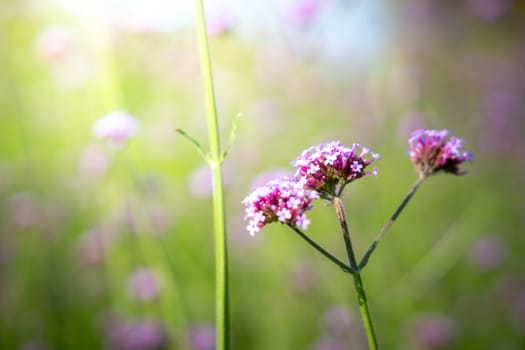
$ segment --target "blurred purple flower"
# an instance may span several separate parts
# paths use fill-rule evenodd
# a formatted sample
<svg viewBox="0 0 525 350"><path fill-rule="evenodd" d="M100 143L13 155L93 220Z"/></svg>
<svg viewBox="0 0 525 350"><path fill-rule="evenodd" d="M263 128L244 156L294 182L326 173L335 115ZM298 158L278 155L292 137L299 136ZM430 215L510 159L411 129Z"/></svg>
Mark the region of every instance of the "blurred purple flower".
<svg viewBox="0 0 525 350"><path fill-rule="evenodd" d="M65 56L71 48L71 30L67 27L56 25L50 25L42 28L37 34L35 41L35 48L38 54L42 57L49 60L57 60Z"/></svg>
<svg viewBox="0 0 525 350"><path fill-rule="evenodd" d="M464 174L467 172L460 172L458 166L465 161L471 161L473 155L469 152L461 152L460 149L465 141L455 137L451 137L447 140L449 134L448 130L425 130L421 129L413 132L409 140L410 148L409 156L414 165L417 172L422 176L428 176L436 173L442 171L458 175Z"/></svg>
<svg viewBox="0 0 525 350"><path fill-rule="evenodd" d="M456 336L456 326L453 320L448 316L436 314L430 314L428 315L420 316L415 322L411 329L413 338L420 347L424 349L442 349L446 348L452 344Z"/></svg>
<svg viewBox="0 0 525 350"><path fill-rule="evenodd" d="M369 149L358 144L353 144L351 148L344 147L339 141L333 141L308 148L291 164L298 168L295 176L304 184L304 188L318 191L323 198L329 198L340 195L346 185L355 180L367 175L377 175L377 170L375 167L373 171L365 171L366 167L381 157Z"/></svg>
<svg viewBox="0 0 525 350"><path fill-rule="evenodd" d="M103 231L99 230L91 230L84 234L80 237L77 246L79 254L78 255L84 265L91 266L97 264L101 262L105 255L104 235Z"/></svg>
<svg viewBox="0 0 525 350"><path fill-rule="evenodd" d="M521 112L523 108L523 102L517 94L511 90L503 88L489 93L485 100L485 115L487 124L483 131L479 136L480 147L487 153L498 154L513 154L513 150L517 149L522 139L521 134Z"/></svg>
<svg viewBox="0 0 525 350"><path fill-rule="evenodd" d="M324 337L320 339L312 346L312 350L344 350L348 349L348 348L347 344L336 338L326 337Z"/></svg>
<svg viewBox="0 0 525 350"><path fill-rule="evenodd" d="M471 10L480 18L487 21L496 21L500 19L507 11L509 7L508 0L467 0L467 3Z"/></svg>
<svg viewBox="0 0 525 350"><path fill-rule="evenodd" d="M289 8L289 14L291 22L301 28L309 26L321 12L327 4L327 0L296 0L292 2Z"/></svg>
<svg viewBox="0 0 525 350"><path fill-rule="evenodd" d="M118 147L123 146L126 140L138 133L140 126L137 120L127 112L118 110L109 113L96 120L92 128L94 135L100 138L109 140L114 145Z"/></svg>
<svg viewBox="0 0 525 350"><path fill-rule="evenodd" d="M116 318L109 320L106 331L106 337L107 347L113 350L156 350L164 348L167 346L167 336L164 328L154 321L148 320L126 321Z"/></svg>
<svg viewBox="0 0 525 350"><path fill-rule="evenodd" d="M470 253L470 259L473 265L481 270L490 270L501 264L506 254L506 250L505 241L499 237L494 235L487 235L480 238L472 245Z"/></svg>
<svg viewBox="0 0 525 350"><path fill-rule="evenodd" d="M325 313L323 319L323 325L327 333L332 336L341 338L349 334L354 324L354 319L347 307L341 306L335 306L328 309Z"/></svg>
<svg viewBox="0 0 525 350"><path fill-rule="evenodd" d="M252 236L267 224L278 221L293 226L298 226L306 230L310 222L306 215L305 211L311 209L310 204L313 200L319 197L317 192L303 188L304 183L288 178L284 177L277 180L272 180L265 185L258 188L244 199L242 203L246 205L246 213L245 220L250 219L247 229Z"/></svg>
<svg viewBox="0 0 525 350"><path fill-rule="evenodd" d="M145 301L149 301L154 299L158 296L159 292L159 285L158 281L156 277L152 271L146 268L139 268L129 277L128 284L130 294L137 300Z"/></svg>
<svg viewBox="0 0 525 350"><path fill-rule="evenodd" d="M206 21L206 27L208 35L212 37L215 37L227 34L232 30L234 26L234 22L233 17L228 13L224 12L216 14L207 16Z"/></svg>
<svg viewBox="0 0 525 350"><path fill-rule="evenodd" d="M189 342L191 350L215 350L216 346L215 340L216 334L214 327L207 325L197 325L190 328L189 333Z"/></svg>

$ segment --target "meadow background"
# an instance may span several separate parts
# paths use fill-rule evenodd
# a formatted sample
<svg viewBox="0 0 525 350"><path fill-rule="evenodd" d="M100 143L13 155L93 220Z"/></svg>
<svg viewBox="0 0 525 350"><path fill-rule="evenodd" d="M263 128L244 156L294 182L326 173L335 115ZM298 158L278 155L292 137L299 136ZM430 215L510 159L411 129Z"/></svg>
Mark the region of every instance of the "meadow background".
<svg viewBox="0 0 525 350"><path fill-rule="evenodd" d="M275 223L251 238L245 230L243 199L260 181L293 171L289 163L307 147L326 141L360 142L381 155L378 180L370 176L348 187L344 199L357 253L360 257L417 177L407 157L409 133L417 128L446 129L466 140L465 148L475 154L467 176L434 176L425 183L374 253L363 275L378 336L385 349L468 349L519 350L525 346L524 204L525 58L525 6L521 1L503 0L434 1L427 0L383 1L379 0L221 1L205 1L220 122L224 145L235 114L242 112L237 138L224 167L230 264L232 349L308 349L317 350L366 349L352 279L304 243L290 229ZM1 0L0 13L0 348L25 350L78 349L213 349L214 279L210 178L207 168L190 143L173 131L179 127L206 145L207 137L192 1L145 1ZM92 125L98 118L114 110L126 110L140 122L140 132L119 149L92 135ZM334 208L317 201L308 234L339 257L345 257Z"/></svg>

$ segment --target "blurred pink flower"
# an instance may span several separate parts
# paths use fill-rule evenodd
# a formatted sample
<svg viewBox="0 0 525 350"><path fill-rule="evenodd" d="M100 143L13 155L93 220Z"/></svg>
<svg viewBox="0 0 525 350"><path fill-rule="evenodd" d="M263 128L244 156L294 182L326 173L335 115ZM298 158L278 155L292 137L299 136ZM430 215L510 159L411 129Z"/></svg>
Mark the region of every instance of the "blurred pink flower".
<svg viewBox="0 0 525 350"><path fill-rule="evenodd" d="M207 16L206 23L206 27L208 35L214 37L220 36L229 33L233 29L234 23L233 17L229 14L225 12L218 14Z"/></svg>
<svg viewBox="0 0 525 350"><path fill-rule="evenodd" d="M110 317L106 324L106 338L107 348L114 350L151 350L162 349L167 346L167 337L165 329L161 325L154 321L150 320L145 320L129 321L123 320L117 317Z"/></svg>
<svg viewBox="0 0 525 350"><path fill-rule="evenodd" d="M305 27L311 24L324 8L327 4L327 0L294 0L290 7L289 12L290 18L294 24L300 27Z"/></svg>
<svg viewBox="0 0 525 350"><path fill-rule="evenodd" d="M92 128L94 135L100 138L109 140L114 146L121 146L125 143L127 139L137 134L140 128L140 124L135 118L125 111L117 110L109 113L96 120Z"/></svg>
<svg viewBox="0 0 525 350"><path fill-rule="evenodd" d="M152 271L146 268L139 268L131 275L128 282L129 288L130 293L135 299L143 301L149 301L154 299L158 296L159 292L159 284L157 279Z"/></svg>
<svg viewBox="0 0 525 350"><path fill-rule="evenodd" d="M480 238L472 245L470 253L470 260L473 265L481 270L490 270L501 264L506 254L506 249L505 242L500 237L493 235L487 235Z"/></svg>
<svg viewBox="0 0 525 350"><path fill-rule="evenodd" d="M79 257L83 264L90 266L97 264L102 261L105 255L104 234L103 230L94 229L84 234L79 238L78 247Z"/></svg>
<svg viewBox="0 0 525 350"><path fill-rule="evenodd" d="M507 11L509 7L508 0L467 0L467 3L471 10L480 18L486 21L495 21L501 18Z"/></svg>
<svg viewBox="0 0 525 350"><path fill-rule="evenodd" d="M55 60L65 56L71 47L71 33L69 28L57 25L44 26L37 34L34 43L36 52L43 58L51 60Z"/></svg>
<svg viewBox="0 0 525 350"><path fill-rule="evenodd" d="M354 325L354 319L347 307L341 306L333 306L326 311L323 318L323 324L325 329L327 333L335 337L344 337L349 334L352 329Z"/></svg>
<svg viewBox="0 0 525 350"><path fill-rule="evenodd" d="M348 349L348 348L347 344L336 338L326 337L324 337L320 339L312 346L312 350L344 350Z"/></svg>
<svg viewBox="0 0 525 350"><path fill-rule="evenodd" d="M412 327L412 335L418 346L424 349L441 349L448 348L454 340L457 332L454 320L445 315L435 314L429 314L418 317Z"/></svg>
<svg viewBox="0 0 525 350"><path fill-rule="evenodd" d="M209 325L202 325L204 324L191 327L189 331L189 342L191 350L215 350L215 339L216 333L214 327Z"/></svg>

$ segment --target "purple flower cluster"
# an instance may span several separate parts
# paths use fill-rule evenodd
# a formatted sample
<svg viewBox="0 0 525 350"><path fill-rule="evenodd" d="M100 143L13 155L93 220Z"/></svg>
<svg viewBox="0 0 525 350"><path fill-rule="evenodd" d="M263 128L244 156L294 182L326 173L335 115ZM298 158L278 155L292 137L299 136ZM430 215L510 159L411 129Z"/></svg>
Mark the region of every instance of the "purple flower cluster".
<svg viewBox="0 0 525 350"><path fill-rule="evenodd" d="M365 171L365 168L370 165L373 161L381 157L374 153L369 149L358 144L353 144L351 148L346 147L337 141L334 141L307 148L292 164L297 167L296 177L303 179L306 188L318 191L324 197L339 196L346 185L354 180L367 175L377 175L377 170L375 167L373 171Z"/></svg>
<svg viewBox="0 0 525 350"><path fill-rule="evenodd" d="M284 177L277 180L273 180L258 188L243 200L246 207L246 213L245 220L250 220L247 229L252 236L268 223L277 221L295 227L306 229L310 222L306 216L305 211L311 209L311 202L320 197L330 199L341 194L344 186L353 181L366 175L377 175L377 169L370 171L365 171L366 167L380 156L355 143L351 148L344 147L338 140L312 147L304 151L292 164L296 166L297 170L293 178Z"/></svg>
<svg viewBox="0 0 525 350"><path fill-rule="evenodd" d="M273 180L258 188L244 199L242 203L246 205L246 214L245 219L250 219L247 229L252 236L264 226L269 223L278 221L293 226L298 226L305 230L311 221L306 217L305 211L311 209L310 203L314 199L319 198L319 194L315 191L304 188L304 182L297 179L284 177L280 179Z"/></svg>
<svg viewBox="0 0 525 350"><path fill-rule="evenodd" d="M455 137L448 138L449 132L446 130L418 130L413 132L409 140L410 148L409 156L415 167L421 176L427 176L442 171L458 175L462 175L466 173L459 170L458 166L465 161L471 161L473 155L469 152L462 152L460 149L465 141Z"/></svg>

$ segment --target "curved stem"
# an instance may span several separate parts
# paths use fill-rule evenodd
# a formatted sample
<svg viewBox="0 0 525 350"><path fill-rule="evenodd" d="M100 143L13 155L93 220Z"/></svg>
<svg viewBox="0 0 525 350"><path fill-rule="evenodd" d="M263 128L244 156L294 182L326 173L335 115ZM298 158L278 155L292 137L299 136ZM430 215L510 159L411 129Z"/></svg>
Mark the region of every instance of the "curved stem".
<svg viewBox="0 0 525 350"><path fill-rule="evenodd" d="M341 268L344 272L351 273L356 273L356 270L348 266L344 263L328 252L295 226L287 225L309 244L315 249L318 251Z"/></svg>
<svg viewBox="0 0 525 350"><path fill-rule="evenodd" d="M367 264L370 257L382 238L390 228L399 215L408 203L423 182L427 178L424 176L419 176L417 180L409 192L405 197L386 224L382 227L380 231L366 252L358 265L359 269L362 269Z"/></svg>
<svg viewBox="0 0 525 350"><path fill-rule="evenodd" d="M223 181L221 167L222 161L219 138L219 130L216 107L210 56L205 21L203 0L195 0L196 10L197 31L201 68L203 78L209 140L209 163L212 171L213 191L213 207L214 229L215 252L216 304L216 327L217 331L216 346L216 350L225 350L229 348L229 318L228 305L229 301L228 290L227 253L224 200L223 191Z"/></svg>
<svg viewBox="0 0 525 350"><path fill-rule="evenodd" d="M339 196L333 198L334 203L343 235L344 240L351 269L352 268L356 272L352 274L357 295L360 308L360 312L362 317L370 349L373 350L378 350L379 347L373 324L371 318L364 287L360 271L357 265L351 241L342 201Z"/></svg>

